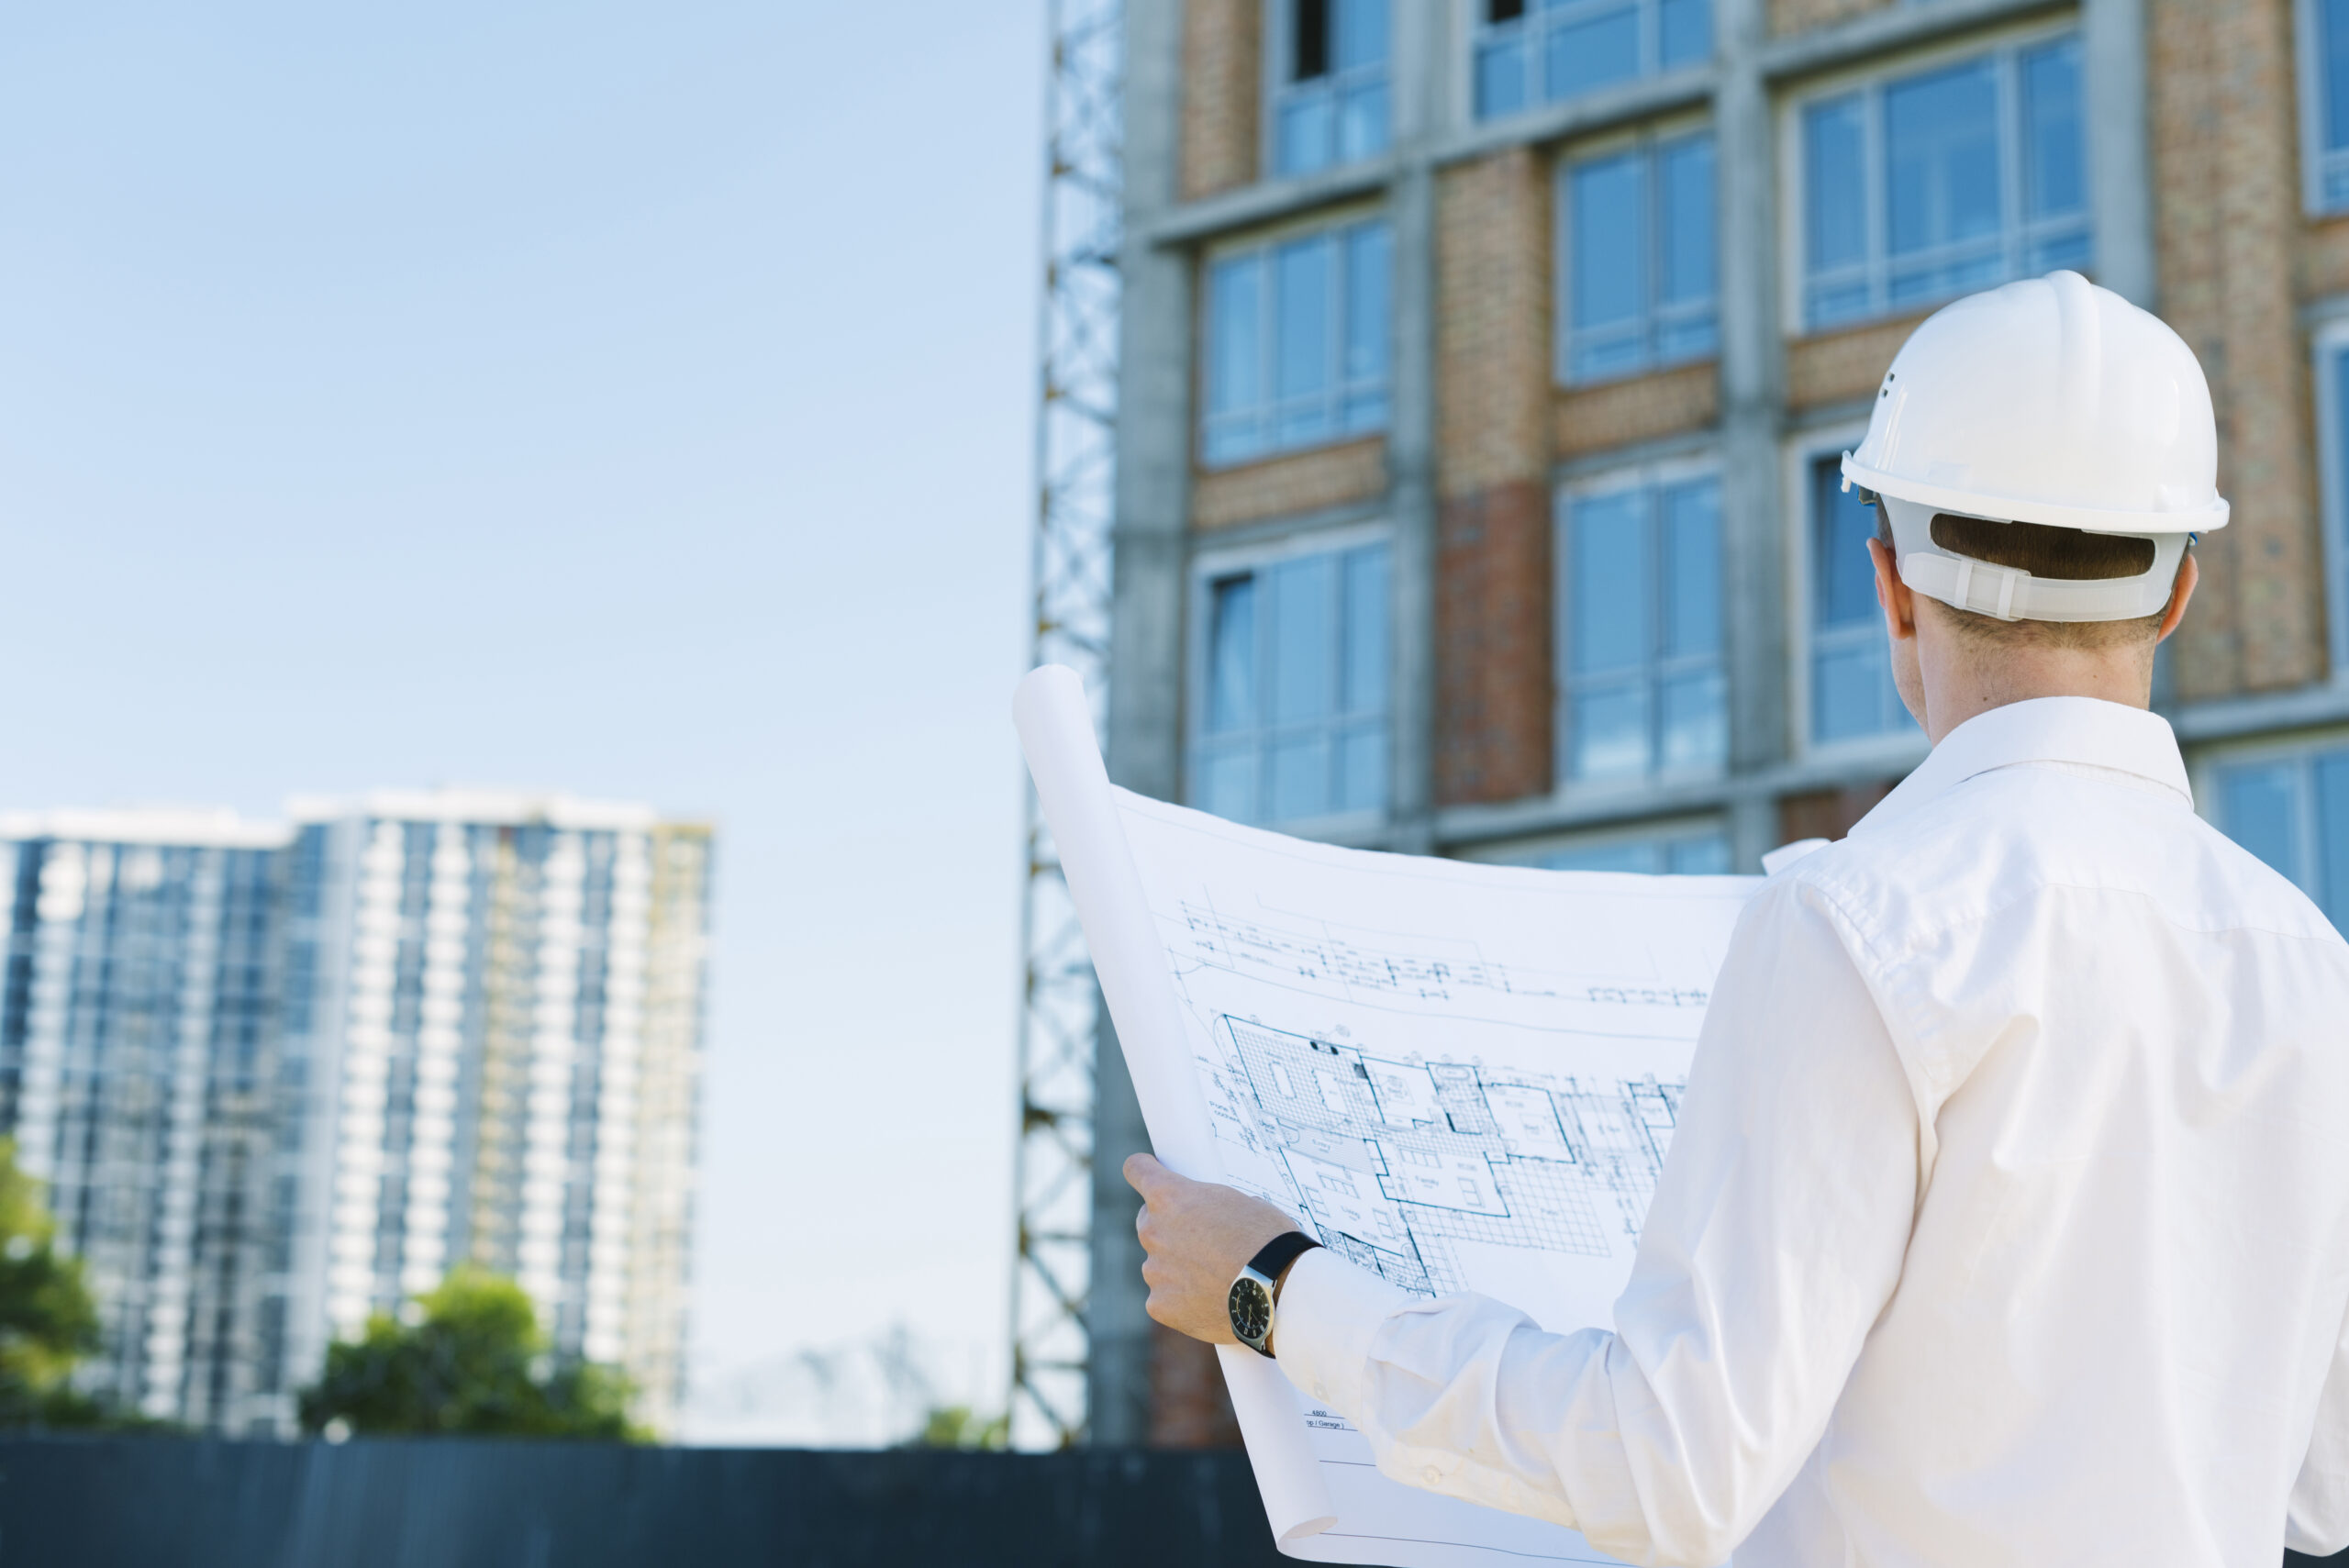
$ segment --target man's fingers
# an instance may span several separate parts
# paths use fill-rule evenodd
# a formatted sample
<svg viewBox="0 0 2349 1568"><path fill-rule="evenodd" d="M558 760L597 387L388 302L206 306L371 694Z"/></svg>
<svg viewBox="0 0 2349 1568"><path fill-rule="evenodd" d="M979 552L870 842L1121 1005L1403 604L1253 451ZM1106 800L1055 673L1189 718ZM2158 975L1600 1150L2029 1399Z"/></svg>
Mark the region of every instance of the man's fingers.
<svg viewBox="0 0 2349 1568"><path fill-rule="evenodd" d="M1145 1151L1132 1154L1123 1162L1122 1171L1128 1183L1148 1200L1155 1188L1160 1187L1172 1173L1151 1154Z"/></svg>

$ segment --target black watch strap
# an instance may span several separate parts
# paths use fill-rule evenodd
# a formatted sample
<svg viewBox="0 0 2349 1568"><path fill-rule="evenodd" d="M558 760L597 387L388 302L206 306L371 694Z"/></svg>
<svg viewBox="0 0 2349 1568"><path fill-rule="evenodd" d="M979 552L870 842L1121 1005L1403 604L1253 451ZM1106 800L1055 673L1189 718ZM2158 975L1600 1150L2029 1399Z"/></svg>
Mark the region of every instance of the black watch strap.
<svg viewBox="0 0 2349 1568"><path fill-rule="evenodd" d="M1283 1271L1306 1251L1323 1245L1305 1232L1293 1230L1277 1237L1264 1245L1250 1262L1248 1267L1276 1286L1281 1283Z"/></svg>

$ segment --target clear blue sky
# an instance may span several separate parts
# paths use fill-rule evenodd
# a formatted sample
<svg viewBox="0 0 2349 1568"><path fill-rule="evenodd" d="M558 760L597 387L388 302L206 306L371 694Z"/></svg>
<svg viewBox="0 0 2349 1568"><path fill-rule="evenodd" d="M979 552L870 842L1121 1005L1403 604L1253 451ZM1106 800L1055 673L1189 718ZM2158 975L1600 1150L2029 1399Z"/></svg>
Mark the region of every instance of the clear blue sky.
<svg viewBox="0 0 2349 1568"><path fill-rule="evenodd" d="M714 817L721 830L694 1331L704 1363L731 1366L903 1320L940 1344L997 1345L1008 1279L1019 774L1007 706L1024 653L1042 25L1036 1L479 3L370 6L87 2L0 19L0 801L5 806L215 801L268 816L287 793L451 782L551 786Z"/></svg>

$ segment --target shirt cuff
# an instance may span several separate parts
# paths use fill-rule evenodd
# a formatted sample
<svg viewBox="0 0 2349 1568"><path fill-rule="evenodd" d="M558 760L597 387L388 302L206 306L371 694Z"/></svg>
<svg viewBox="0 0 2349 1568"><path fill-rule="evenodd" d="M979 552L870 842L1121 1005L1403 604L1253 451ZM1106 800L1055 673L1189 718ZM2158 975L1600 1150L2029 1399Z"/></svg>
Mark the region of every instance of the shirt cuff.
<svg viewBox="0 0 2349 1568"><path fill-rule="evenodd" d="M1279 1368L1303 1395L1360 1426L1367 1403L1369 1348L1374 1334L1390 1316L1417 1300L1412 1295L1321 1247L1307 1251L1293 1263L1282 1285L1275 1319L1273 1345Z"/></svg>

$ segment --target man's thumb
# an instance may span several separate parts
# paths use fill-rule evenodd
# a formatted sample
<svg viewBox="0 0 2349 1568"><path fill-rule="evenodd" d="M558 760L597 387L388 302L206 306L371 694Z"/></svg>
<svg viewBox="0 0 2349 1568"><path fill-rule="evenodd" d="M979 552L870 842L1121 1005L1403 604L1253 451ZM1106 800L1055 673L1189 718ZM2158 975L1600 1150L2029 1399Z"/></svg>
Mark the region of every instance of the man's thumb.
<svg viewBox="0 0 2349 1568"><path fill-rule="evenodd" d="M1131 1154L1123 1163L1122 1172L1129 1184L1147 1198L1154 1188L1162 1185L1170 1173L1148 1151Z"/></svg>

